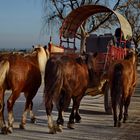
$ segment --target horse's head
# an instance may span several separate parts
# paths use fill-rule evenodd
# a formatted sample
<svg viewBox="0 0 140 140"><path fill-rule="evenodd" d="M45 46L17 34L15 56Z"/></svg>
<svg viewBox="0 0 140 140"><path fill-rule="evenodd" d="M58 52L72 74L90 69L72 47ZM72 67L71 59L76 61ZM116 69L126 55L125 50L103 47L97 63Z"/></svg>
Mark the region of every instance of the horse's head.
<svg viewBox="0 0 140 140"><path fill-rule="evenodd" d="M95 70L96 65L96 61L97 53L88 53L90 54L85 54L86 56L86 61L88 68L88 69L92 69Z"/></svg>
<svg viewBox="0 0 140 140"><path fill-rule="evenodd" d="M85 60L86 65L87 64L89 70L92 66L92 68L95 67L95 64L97 53L85 53L85 52L79 56L84 62Z"/></svg>
<svg viewBox="0 0 140 140"><path fill-rule="evenodd" d="M88 68L90 84L97 84L98 80L96 73L96 61L97 53L92 54L94 53L92 53L88 53L90 54L85 54L86 56L86 63Z"/></svg>
<svg viewBox="0 0 140 140"><path fill-rule="evenodd" d="M44 51L49 59L50 54L48 49L46 45L41 45L39 44L37 45L33 46L35 45L32 46L34 50L34 52L43 53L44 53Z"/></svg>

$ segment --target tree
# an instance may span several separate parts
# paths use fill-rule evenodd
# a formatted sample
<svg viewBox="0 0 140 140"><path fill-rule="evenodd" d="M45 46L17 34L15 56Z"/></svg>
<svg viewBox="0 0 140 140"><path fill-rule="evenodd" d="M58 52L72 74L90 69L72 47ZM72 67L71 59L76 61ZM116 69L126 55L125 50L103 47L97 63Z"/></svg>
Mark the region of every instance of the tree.
<svg viewBox="0 0 140 140"><path fill-rule="evenodd" d="M110 3L105 0L104 1L102 0L53 0L47 1L49 0L44 0L44 7L45 15L44 20L45 25L49 25L49 23L54 24L57 22L59 25L60 28L61 26L63 21L70 11L71 11L83 5L88 4L100 4L104 5L105 4L109 4ZM110 28L110 25L115 25L116 23L113 16L110 14L100 14L95 17L96 16L92 16L80 26L80 28L77 33L75 37L81 40L80 47L80 52L86 51L85 50L85 44L86 38L91 32L96 31L99 27L106 28ZM128 5L132 4L133 0L127 0L132 2L130 3L125 0L121 1L120 0L116 0L112 9L115 10L118 8L122 13L127 13L126 17L130 18L129 17L129 10ZM137 30L138 32L139 22L137 18L138 23L136 25L132 23L131 24L136 26L133 29L133 33L135 33L134 39L136 45L138 41L139 43L139 36ZM139 12L140 14L139 10L136 12ZM139 0L135 0L137 1ZM110 5L106 5L108 6ZM134 20L136 21L136 19Z"/></svg>
<svg viewBox="0 0 140 140"><path fill-rule="evenodd" d="M125 1L122 5L118 7L118 9L124 16L125 14L125 16L129 22L132 28L133 36L133 40L135 44L135 45L137 48L140 43L140 0L125 0Z"/></svg>

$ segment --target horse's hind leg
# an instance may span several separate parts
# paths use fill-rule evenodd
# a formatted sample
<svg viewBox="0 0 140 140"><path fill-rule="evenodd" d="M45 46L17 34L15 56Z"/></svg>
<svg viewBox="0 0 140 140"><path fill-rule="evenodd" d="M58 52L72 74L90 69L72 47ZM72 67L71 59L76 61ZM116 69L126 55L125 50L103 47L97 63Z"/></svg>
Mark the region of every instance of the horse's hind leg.
<svg viewBox="0 0 140 140"><path fill-rule="evenodd" d="M124 106L124 114L123 123L125 123L128 118L128 108L130 103L131 97L132 96L128 96L125 101Z"/></svg>
<svg viewBox="0 0 140 140"><path fill-rule="evenodd" d="M13 92L12 93L7 101L8 117L8 132L11 133L12 133L13 129L14 116L13 115L13 107L15 102L19 96L19 94L20 92L15 91Z"/></svg>
<svg viewBox="0 0 140 140"><path fill-rule="evenodd" d="M26 100L25 107L24 111L22 115L22 118L20 126L21 129L24 129L26 124L27 115L28 111L30 113L31 121L33 122L34 121L35 123L35 117L32 110L33 104L32 100L36 93L37 92L28 92L30 93L25 93ZM31 93L33 94L28 94Z"/></svg>
<svg viewBox="0 0 140 140"><path fill-rule="evenodd" d="M117 108L116 104L112 102L113 115L114 123L114 127L118 126L117 125Z"/></svg>
<svg viewBox="0 0 140 140"><path fill-rule="evenodd" d="M27 117L27 116L28 111L31 119L31 123L35 123L35 121L36 119L34 114L31 108L32 104L32 101L26 101L26 103L24 111L22 115L21 125L20 123L19 127L22 129L26 129L25 128Z"/></svg>
<svg viewBox="0 0 140 140"><path fill-rule="evenodd" d="M64 112L68 107L70 103L71 99L69 95L68 94L64 94L66 93L62 91L61 94L61 96L57 105L57 110L59 110L58 115L57 124L56 131L62 132L62 127L64 123L64 119L63 118Z"/></svg>
<svg viewBox="0 0 140 140"><path fill-rule="evenodd" d="M118 127L122 126L121 125L121 122L123 114L123 105L124 103L122 98L119 108L120 106L119 118L118 123Z"/></svg>
<svg viewBox="0 0 140 140"><path fill-rule="evenodd" d="M21 129L25 129L26 120L27 118L27 114L29 110L30 102L29 100L26 100L25 108L23 113L22 116L20 127Z"/></svg>
<svg viewBox="0 0 140 140"><path fill-rule="evenodd" d="M34 114L33 111L33 101L31 101L29 108L29 113L31 121L31 123L35 123L36 119Z"/></svg>
<svg viewBox="0 0 140 140"><path fill-rule="evenodd" d="M55 124L54 126L52 115L51 115L53 107L52 99L46 96L45 97L45 106L48 120L48 126L50 135L51 134L55 134L56 133Z"/></svg>
<svg viewBox="0 0 140 140"><path fill-rule="evenodd" d="M74 114L75 121L76 123L80 123L81 121L81 117L79 113L79 104L76 109L75 116Z"/></svg>
<svg viewBox="0 0 140 140"><path fill-rule="evenodd" d="M4 105L5 107L4 100L4 93L2 93L4 92L0 93L0 126L2 134L7 134L7 129L4 118Z"/></svg>
<svg viewBox="0 0 140 140"><path fill-rule="evenodd" d="M62 132L63 127L62 127L64 123L63 114L64 116L64 111L61 109L59 109L58 115L57 124L55 128L56 128L56 131L61 132Z"/></svg>
<svg viewBox="0 0 140 140"><path fill-rule="evenodd" d="M80 122L81 118L79 114L79 110L80 102L83 96L79 96L77 97L73 97L73 105L72 110L70 115L69 120L67 127L71 129L74 129L74 119L76 119L76 122Z"/></svg>

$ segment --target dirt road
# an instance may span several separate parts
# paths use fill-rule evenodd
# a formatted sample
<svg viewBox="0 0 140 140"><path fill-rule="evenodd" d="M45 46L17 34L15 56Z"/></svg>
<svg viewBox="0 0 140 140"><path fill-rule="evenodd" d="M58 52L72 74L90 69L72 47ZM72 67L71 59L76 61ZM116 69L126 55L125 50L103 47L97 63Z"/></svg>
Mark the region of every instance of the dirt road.
<svg viewBox="0 0 140 140"><path fill-rule="evenodd" d="M136 89L134 96L132 98L129 110L129 119L126 124L123 124L121 128L114 128L113 125L113 120L112 115L108 115L104 113L103 97L97 96L95 97L87 96L82 100L80 108L80 113L82 118L82 122L80 124L76 124L74 130L70 130L66 127L67 125L68 120L69 112L65 112L65 120L64 129L62 133L58 133L54 135L48 133L47 123L47 119L44 106L42 102L42 97L43 87L40 88L39 91L34 99L34 111L36 115L37 119L36 124L31 124L29 118L27 121L26 130L21 130L19 129L19 125L21 117L21 113L22 113L25 100L23 95L18 99L14 107L14 117L15 115L14 131L13 133L8 135L4 135L0 134L0 140L69 140L73 139L82 140L140 140L140 79L139 77L139 82ZM53 110L53 114L55 120L56 118L57 112ZM5 116L7 117L7 112L5 112Z"/></svg>

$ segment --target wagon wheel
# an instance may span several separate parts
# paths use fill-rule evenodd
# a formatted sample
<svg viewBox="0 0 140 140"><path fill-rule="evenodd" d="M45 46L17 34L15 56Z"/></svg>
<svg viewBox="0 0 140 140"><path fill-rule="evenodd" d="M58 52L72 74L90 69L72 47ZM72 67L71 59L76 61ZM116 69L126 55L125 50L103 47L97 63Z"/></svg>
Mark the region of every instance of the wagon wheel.
<svg viewBox="0 0 140 140"><path fill-rule="evenodd" d="M104 86L103 93L104 91L104 108L106 113L110 115L112 114L111 100L110 89L109 84L107 81Z"/></svg>

